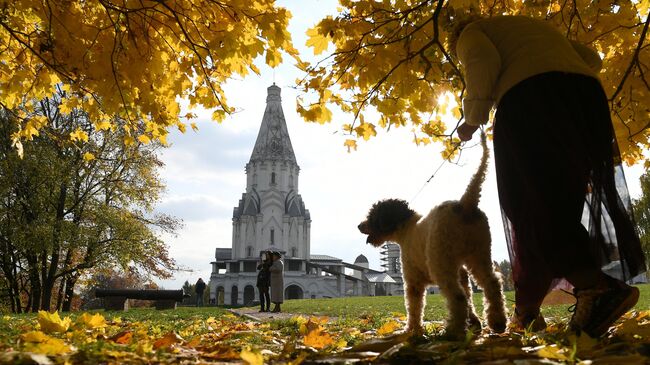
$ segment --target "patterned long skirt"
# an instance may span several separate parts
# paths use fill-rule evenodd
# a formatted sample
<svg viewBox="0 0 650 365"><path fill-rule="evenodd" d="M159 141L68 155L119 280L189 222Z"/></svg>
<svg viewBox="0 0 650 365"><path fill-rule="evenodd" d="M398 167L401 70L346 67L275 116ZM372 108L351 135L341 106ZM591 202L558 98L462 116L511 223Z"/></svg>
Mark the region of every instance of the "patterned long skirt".
<svg viewBox="0 0 650 365"><path fill-rule="evenodd" d="M515 284L517 305L539 305L548 290L573 273L598 270L607 265L619 268L617 273L609 274L625 280L646 270L644 258L631 211L630 201L613 130L607 99L599 81L589 76L557 72L551 72L532 77L521 82L506 93L498 104L494 127L494 147L499 196Z"/></svg>

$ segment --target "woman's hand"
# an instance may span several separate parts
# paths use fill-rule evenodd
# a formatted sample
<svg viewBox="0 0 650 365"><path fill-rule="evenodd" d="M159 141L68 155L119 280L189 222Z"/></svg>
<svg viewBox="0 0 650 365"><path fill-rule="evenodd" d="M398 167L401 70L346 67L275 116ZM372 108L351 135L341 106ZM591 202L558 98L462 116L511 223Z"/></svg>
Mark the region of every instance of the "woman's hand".
<svg viewBox="0 0 650 365"><path fill-rule="evenodd" d="M461 141L468 141L472 139L472 136L474 132L478 129L478 126L469 125L465 123L462 123L457 129L458 137L459 137Z"/></svg>

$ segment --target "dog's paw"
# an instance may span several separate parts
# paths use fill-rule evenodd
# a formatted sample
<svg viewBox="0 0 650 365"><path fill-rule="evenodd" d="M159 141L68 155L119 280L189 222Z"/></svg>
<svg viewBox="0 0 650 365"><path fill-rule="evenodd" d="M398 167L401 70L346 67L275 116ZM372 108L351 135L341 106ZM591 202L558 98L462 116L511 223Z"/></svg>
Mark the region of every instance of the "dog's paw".
<svg viewBox="0 0 650 365"><path fill-rule="evenodd" d="M500 322L493 323L490 327L493 332L497 333L501 333L505 332L507 325L508 324L504 321L502 322L498 321Z"/></svg>
<svg viewBox="0 0 650 365"><path fill-rule="evenodd" d="M500 314L496 316L488 316L488 324L492 331L496 333L501 333L505 332L507 325L507 319L505 315L506 314Z"/></svg>
<svg viewBox="0 0 650 365"><path fill-rule="evenodd" d="M476 333L480 333L482 330L482 325L480 320L478 317L470 315L467 320L467 326L469 331L476 334Z"/></svg>
<svg viewBox="0 0 650 365"><path fill-rule="evenodd" d="M405 333L409 334L411 336L420 336L424 335L425 332L423 327L421 326L414 326L412 327L407 327L405 331Z"/></svg>

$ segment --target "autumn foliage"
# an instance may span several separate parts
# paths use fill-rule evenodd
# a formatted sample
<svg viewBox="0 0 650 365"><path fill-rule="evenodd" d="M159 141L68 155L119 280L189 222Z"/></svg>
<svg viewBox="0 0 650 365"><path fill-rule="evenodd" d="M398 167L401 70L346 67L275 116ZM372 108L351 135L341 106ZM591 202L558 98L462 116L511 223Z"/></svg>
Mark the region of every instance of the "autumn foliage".
<svg viewBox="0 0 650 365"><path fill-rule="evenodd" d="M180 118L179 98L188 98L191 106L198 105L213 110L213 119L220 121L233 110L221 86L231 76L259 72L252 60L263 55L268 65L275 66L282 61L282 51L295 54L286 28L290 15L286 10L275 6L274 0L166 1L103 0L99 1L27 0L0 0L0 106L14 112L20 129L12 138L17 146L39 134L46 121L43 117L33 114L35 103L53 94L56 86L67 95L60 108L61 113L68 113L77 108L84 110L94 122L95 130L123 129L126 134L125 141L128 145L137 139L145 143L154 138L164 142L170 127L186 128ZM86 133L79 131L69 135L74 140L84 140ZM114 116L126 121L125 125L113 124Z"/></svg>
<svg viewBox="0 0 650 365"><path fill-rule="evenodd" d="M442 142L446 147L445 157L451 156L458 141L452 135L462 119L462 111L459 107L464 91L463 72L450 47L450 34L455 24L469 16L524 15L544 19L560 30L567 38L577 40L597 50L604 59L601 79L610 102L615 129L622 153L629 163L642 158L641 151L650 144L646 128L650 122L650 83L647 75L650 58L647 33L650 20L648 13L649 1L502 1L472 0L450 1L363 1L341 0L340 14L326 17L308 32L308 44L318 56L332 48L332 52L316 64L300 64L306 75L298 82L303 94L298 104L298 112L307 120L323 123L330 121L333 106L349 113L349 122L342 127L353 137L344 142L348 147L356 148L356 138L367 139L376 135L378 128L406 127L413 129L415 143Z"/></svg>
<svg viewBox="0 0 650 365"><path fill-rule="evenodd" d="M74 364L78 363L137 364L172 364L242 362L253 365L270 364L404 363L513 364L634 364L647 362L647 347L650 342L650 311L630 312L612 328L607 337L598 340L568 331L563 324L553 321L544 332L511 332L499 335L484 333L470 334L465 341L447 341L439 337L443 327L439 321L427 322L425 336L411 338L401 333L405 319L403 315L380 316L378 312L355 318L332 318L297 315L267 322L258 322L242 317L237 317L218 308L201 309L186 308L173 311L136 310L123 313L83 313L69 317L43 311L31 316L3 316L0 321L0 363Z"/></svg>

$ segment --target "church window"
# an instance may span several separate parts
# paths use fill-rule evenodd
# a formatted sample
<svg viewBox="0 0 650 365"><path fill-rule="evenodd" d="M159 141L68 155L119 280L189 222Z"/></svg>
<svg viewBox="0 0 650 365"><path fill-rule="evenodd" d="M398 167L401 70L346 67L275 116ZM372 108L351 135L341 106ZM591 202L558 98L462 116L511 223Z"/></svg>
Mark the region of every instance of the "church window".
<svg viewBox="0 0 650 365"><path fill-rule="evenodd" d="M302 271L302 262L299 260L287 260L286 263L287 267L287 271Z"/></svg>
<svg viewBox="0 0 650 365"><path fill-rule="evenodd" d="M297 249L296 247L292 247L291 250L291 256L293 257L297 257Z"/></svg>
<svg viewBox="0 0 650 365"><path fill-rule="evenodd" d="M275 242L274 237L274 231L275 233L274 229L271 229L270 232L270 244L273 245L274 245Z"/></svg>
<svg viewBox="0 0 650 365"><path fill-rule="evenodd" d="M290 175L289 180L289 187L293 188L294 184L293 177L293 175Z"/></svg>
<svg viewBox="0 0 650 365"><path fill-rule="evenodd" d="M271 175L271 184L276 184L276 176L275 172L272 172Z"/></svg>
<svg viewBox="0 0 650 365"><path fill-rule="evenodd" d="M253 248L252 246L248 246L246 250L246 257L252 257L253 255Z"/></svg>

